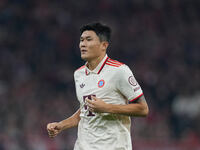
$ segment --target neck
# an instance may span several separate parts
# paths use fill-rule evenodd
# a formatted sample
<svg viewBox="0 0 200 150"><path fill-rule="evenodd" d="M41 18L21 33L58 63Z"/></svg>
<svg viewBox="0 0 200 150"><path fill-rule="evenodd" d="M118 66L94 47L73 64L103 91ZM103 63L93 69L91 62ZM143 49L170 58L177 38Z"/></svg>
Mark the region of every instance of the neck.
<svg viewBox="0 0 200 150"><path fill-rule="evenodd" d="M87 66L90 70L94 70L103 59L105 56L106 55L102 55L102 56L97 57L93 59L87 61Z"/></svg>

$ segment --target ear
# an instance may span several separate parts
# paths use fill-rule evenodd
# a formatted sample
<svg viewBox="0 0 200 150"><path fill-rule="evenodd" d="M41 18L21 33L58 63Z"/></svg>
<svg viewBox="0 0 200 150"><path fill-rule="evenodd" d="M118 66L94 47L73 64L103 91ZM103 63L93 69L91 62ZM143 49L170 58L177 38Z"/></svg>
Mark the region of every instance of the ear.
<svg viewBox="0 0 200 150"><path fill-rule="evenodd" d="M109 43L106 41L102 41L101 43L102 49L106 51L107 47L108 49Z"/></svg>

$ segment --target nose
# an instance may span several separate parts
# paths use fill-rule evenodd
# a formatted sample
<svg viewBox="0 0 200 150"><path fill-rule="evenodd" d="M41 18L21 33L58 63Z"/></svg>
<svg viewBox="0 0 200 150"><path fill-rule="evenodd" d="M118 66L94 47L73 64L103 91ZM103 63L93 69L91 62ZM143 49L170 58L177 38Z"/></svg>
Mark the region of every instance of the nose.
<svg viewBox="0 0 200 150"><path fill-rule="evenodd" d="M86 47L86 43L84 39L82 42L81 40L79 45L81 47L79 48Z"/></svg>

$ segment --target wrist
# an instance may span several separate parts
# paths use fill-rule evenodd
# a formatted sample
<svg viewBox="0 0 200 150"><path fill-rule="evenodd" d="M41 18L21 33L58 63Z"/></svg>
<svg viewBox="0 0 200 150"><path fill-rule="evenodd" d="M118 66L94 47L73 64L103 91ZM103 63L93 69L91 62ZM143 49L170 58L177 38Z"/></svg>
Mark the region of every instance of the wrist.
<svg viewBox="0 0 200 150"><path fill-rule="evenodd" d="M65 128L63 121L59 121L61 122L58 122L58 125L61 130L64 130Z"/></svg>

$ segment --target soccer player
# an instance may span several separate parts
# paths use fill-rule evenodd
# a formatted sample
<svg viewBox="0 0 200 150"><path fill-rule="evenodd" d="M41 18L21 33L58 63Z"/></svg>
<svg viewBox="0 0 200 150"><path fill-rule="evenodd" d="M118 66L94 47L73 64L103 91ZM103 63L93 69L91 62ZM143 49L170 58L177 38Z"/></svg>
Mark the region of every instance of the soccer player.
<svg viewBox="0 0 200 150"><path fill-rule="evenodd" d="M47 126L48 133L50 137L54 137L63 130L78 126L78 136L75 145L74 150L132 150L132 144L130 132L130 116L134 116L143 117L147 116L149 110L142 90L140 86L134 77L132 72L127 65L112 59L107 56L106 51L110 41L111 29L107 26L100 23L92 23L83 26L80 30L81 35L79 45L82 59L86 61L85 65L76 70L74 74L75 83L77 98L80 103L80 108L70 117L62 121L50 123Z"/></svg>

